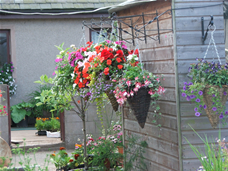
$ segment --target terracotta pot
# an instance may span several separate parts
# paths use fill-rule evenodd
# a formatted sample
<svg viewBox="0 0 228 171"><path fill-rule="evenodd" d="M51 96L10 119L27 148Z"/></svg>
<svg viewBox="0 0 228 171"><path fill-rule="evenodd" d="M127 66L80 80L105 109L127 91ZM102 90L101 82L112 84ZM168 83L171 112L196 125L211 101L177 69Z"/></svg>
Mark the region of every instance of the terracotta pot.
<svg viewBox="0 0 228 171"><path fill-rule="evenodd" d="M122 154L123 154L123 147L117 146L118 150L119 153Z"/></svg>

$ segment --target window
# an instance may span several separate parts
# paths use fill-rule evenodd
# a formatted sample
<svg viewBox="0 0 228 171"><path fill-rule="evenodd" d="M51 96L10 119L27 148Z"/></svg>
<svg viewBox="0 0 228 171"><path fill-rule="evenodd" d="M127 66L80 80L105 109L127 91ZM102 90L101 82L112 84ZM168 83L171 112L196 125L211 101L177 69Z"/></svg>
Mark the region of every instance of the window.
<svg viewBox="0 0 228 171"><path fill-rule="evenodd" d="M98 39L99 41L100 42L104 41L108 39L109 39L111 31L111 30L112 29L108 28L103 29L102 34L99 39L100 29L94 28L92 29L90 29L90 41L94 43L98 43Z"/></svg>
<svg viewBox="0 0 228 171"><path fill-rule="evenodd" d="M0 30L0 68L2 67L4 63L9 63L11 61L10 58L10 31L8 30Z"/></svg>

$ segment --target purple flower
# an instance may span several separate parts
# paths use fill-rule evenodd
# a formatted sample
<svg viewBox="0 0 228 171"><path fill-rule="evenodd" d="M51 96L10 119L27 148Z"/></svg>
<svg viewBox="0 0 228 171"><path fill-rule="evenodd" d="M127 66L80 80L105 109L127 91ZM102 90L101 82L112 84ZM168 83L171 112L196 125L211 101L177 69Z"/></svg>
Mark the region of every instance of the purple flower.
<svg viewBox="0 0 228 171"><path fill-rule="evenodd" d="M196 99L196 103L197 101L199 104L200 100L201 99Z"/></svg>
<svg viewBox="0 0 228 171"><path fill-rule="evenodd" d="M1 72L3 72L2 70Z"/></svg>
<svg viewBox="0 0 228 171"><path fill-rule="evenodd" d="M191 82L187 85L193 85L193 83Z"/></svg>
<svg viewBox="0 0 228 171"><path fill-rule="evenodd" d="M186 86L183 86L183 90L185 91L186 90Z"/></svg>
<svg viewBox="0 0 228 171"><path fill-rule="evenodd" d="M218 109L215 107L213 107L212 110L215 111Z"/></svg>
<svg viewBox="0 0 228 171"><path fill-rule="evenodd" d="M204 92L200 91L198 93L200 96L204 94L202 93Z"/></svg>
<svg viewBox="0 0 228 171"><path fill-rule="evenodd" d="M190 98L192 99L196 97L195 95L191 95Z"/></svg>
<svg viewBox="0 0 228 171"><path fill-rule="evenodd" d="M188 101L190 101L190 96L187 96L186 99Z"/></svg>
<svg viewBox="0 0 228 171"><path fill-rule="evenodd" d="M197 107L193 109L195 110L193 111L196 111L197 113L198 109Z"/></svg>
<svg viewBox="0 0 228 171"><path fill-rule="evenodd" d="M197 117L201 115L198 111L197 113L196 111L195 116L197 116Z"/></svg>
<svg viewBox="0 0 228 171"><path fill-rule="evenodd" d="M188 85L187 82L184 82L184 85Z"/></svg>
<svg viewBox="0 0 228 171"><path fill-rule="evenodd" d="M205 105L202 107L205 109L208 107Z"/></svg>
<svg viewBox="0 0 228 171"><path fill-rule="evenodd" d="M227 95L227 92L222 93L225 95Z"/></svg>
<svg viewBox="0 0 228 171"><path fill-rule="evenodd" d="M215 97L215 94L211 95L214 97Z"/></svg>
<svg viewBox="0 0 228 171"><path fill-rule="evenodd" d="M221 119L223 118L223 114L221 113L222 114L218 117Z"/></svg>
<svg viewBox="0 0 228 171"><path fill-rule="evenodd" d="M11 68L14 68L12 65Z"/></svg>
<svg viewBox="0 0 228 171"><path fill-rule="evenodd" d="M12 72L13 72L13 70L9 70Z"/></svg>
<svg viewBox="0 0 228 171"><path fill-rule="evenodd" d="M225 114L228 115L228 111L226 111Z"/></svg>
<svg viewBox="0 0 228 171"><path fill-rule="evenodd" d="M201 108L204 106L200 105L198 106Z"/></svg>
<svg viewBox="0 0 228 171"><path fill-rule="evenodd" d="M184 93L181 94L183 95L181 96L186 97L186 94Z"/></svg>

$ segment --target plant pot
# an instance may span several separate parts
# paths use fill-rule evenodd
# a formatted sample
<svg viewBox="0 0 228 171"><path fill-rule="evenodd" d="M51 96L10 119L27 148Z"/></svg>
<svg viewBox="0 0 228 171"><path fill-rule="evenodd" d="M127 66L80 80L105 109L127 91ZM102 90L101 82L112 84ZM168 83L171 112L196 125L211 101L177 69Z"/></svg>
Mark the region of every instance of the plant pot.
<svg viewBox="0 0 228 171"><path fill-rule="evenodd" d="M128 98L127 100L129 104L131 109L132 109L141 128L144 128L148 112L150 104L151 98L150 94L148 94L149 88L147 88L143 87L138 90L137 94L136 94L132 97Z"/></svg>
<svg viewBox="0 0 228 171"><path fill-rule="evenodd" d="M110 166L111 164L108 158L106 158L104 162L104 164L106 168L106 170L104 171L109 171L110 170Z"/></svg>
<svg viewBox="0 0 228 171"><path fill-rule="evenodd" d="M46 131L47 137L52 138L60 138L60 131L56 132L54 132Z"/></svg>
<svg viewBox="0 0 228 171"><path fill-rule="evenodd" d="M38 131L38 134L36 135L41 136L46 136L46 134L47 136L46 131Z"/></svg>
<svg viewBox="0 0 228 171"><path fill-rule="evenodd" d="M24 127L28 127L28 116L24 116L26 117L18 123L17 122L17 127L24 128Z"/></svg>
<svg viewBox="0 0 228 171"><path fill-rule="evenodd" d="M219 94L222 105L224 106L227 100L228 96L228 87L227 85L223 85L221 89L219 86L206 86L203 91L203 100L205 104L207 107L208 108L204 109L206 112L208 118L210 122L212 127L215 128L216 128L219 122L219 114L215 114L218 112L212 110L213 103L212 99L212 95L209 95L208 92L209 92L211 87L213 87L217 89L218 89ZM227 94L225 95L222 93L227 92Z"/></svg>
<svg viewBox="0 0 228 171"><path fill-rule="evenodd" d="M118 150L119 153L122 154L123 154L123 147L119 146L117 146Z"/></svg>
<svg viewBox="0 0 228 171"><path fill-rule="evenodd" d="M68 171L68 166L64 166L66 167L62 167L58 169L55 170L57 171Z"/></svg>
<svg viewBox="0 0 228 171"><path fill-rule="evenodd" d="M112 106L114 111L116 112L118 110L119 104L118 104L116 99L114 93L109 90L111 89L109 89L105 91L106 95L107 95Z"/></svg>

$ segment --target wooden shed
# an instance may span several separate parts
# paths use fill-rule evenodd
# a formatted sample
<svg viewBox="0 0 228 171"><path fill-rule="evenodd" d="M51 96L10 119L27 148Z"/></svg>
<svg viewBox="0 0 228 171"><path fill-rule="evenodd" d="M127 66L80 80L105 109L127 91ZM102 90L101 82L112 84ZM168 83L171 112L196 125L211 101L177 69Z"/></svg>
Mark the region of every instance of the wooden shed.
<svg viewBox="0 0 228 171"><path fill-rule="evenodd" d="M123 40L127 40L132 48L134 48L133 44L139 47L142 61L145 68L155 74L163 74L165 79L162 83L166 89L165 95L159 101L161 117L158 121L161 125L160 129L156 124L152 124L153 116L153 109L150 110L148 116L144 129L139 126L135 118L130 112L128 107L124 107L124 126L125 136L130 134L135 135L147 140L148 148L145 155L148 171L195 171L200 165L200 163L188 144L185 139L185 136L195 146L203 147L203 144L199 137L193 132L189 125L191 125L201 136L205 134L209 137L213 137L213 141L218 135L218 129L213 129L205 113L197 118L193 109L194 105L186 101L181 95L181 90L185 81L189 81L187 75L190 64L196 62L196 58L203 58L210 38L210 31L204 45L202 42L202 33L201 20L204 16L204 33L212 16L217 29L216 30L214 36L221 60L225 63L225 38L223 8L223 0L155 0L150 2L140 1L132 1L132 5L124 5L109 10L110 14L114 12L124 23L119 21L119 26L121 27L120 34ZM141 29L143 33L137 35L142 39L137 42L135 38L131 36L132 27ZM207 56L207 60L211 60L216 59L216 54L210 49ZM228 130L228 126L221 126L222 137L225 137ZM146 34L143 31L144 27L148 30Z"/></svg>

